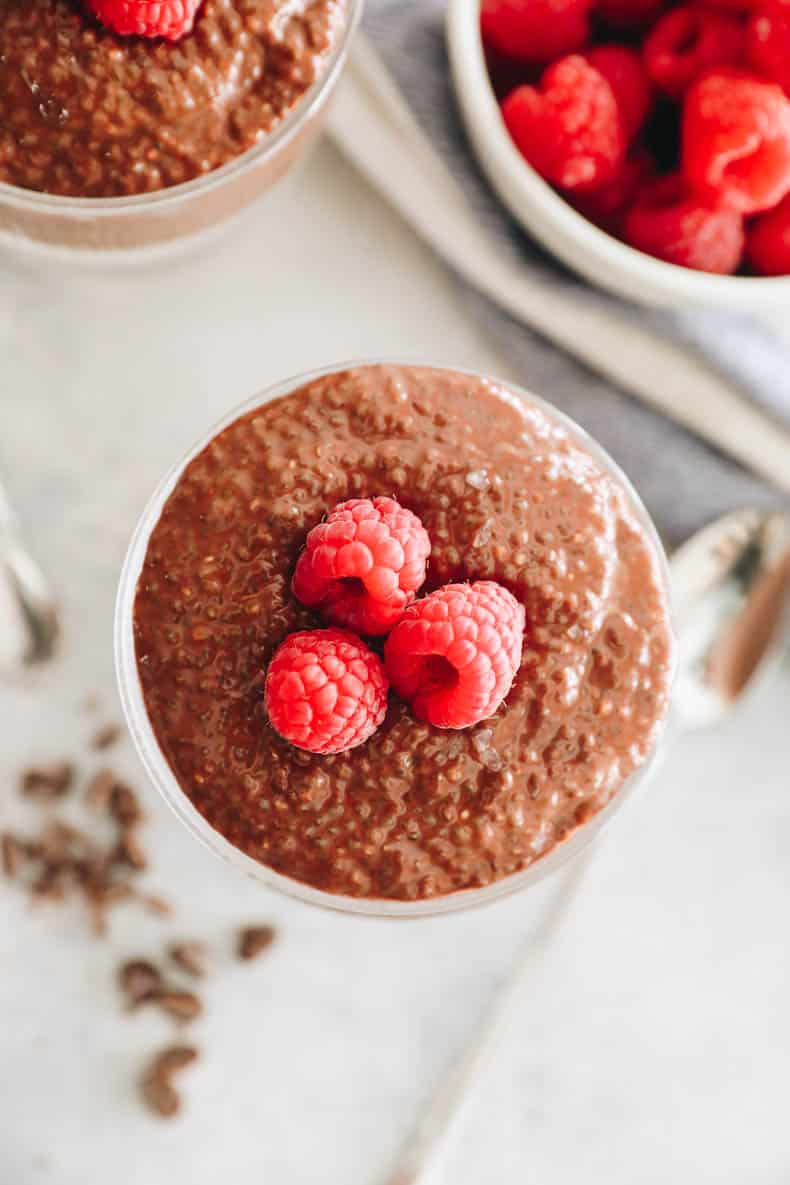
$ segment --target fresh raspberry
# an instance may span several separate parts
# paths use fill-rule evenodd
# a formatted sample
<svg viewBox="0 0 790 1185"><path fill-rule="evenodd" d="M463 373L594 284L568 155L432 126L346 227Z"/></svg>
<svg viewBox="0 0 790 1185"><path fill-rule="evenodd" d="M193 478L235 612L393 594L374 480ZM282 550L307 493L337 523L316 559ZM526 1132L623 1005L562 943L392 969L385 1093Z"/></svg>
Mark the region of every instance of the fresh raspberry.
<svg viewBox="0 0 790 1185"><path fill-rule="evenodd" d="M627 158L614 178L606 185L588 194L582 194L573 198L573 205L582 215L608 233L616 235L621 231L623 218L642 186L655 175L655 162L645 149L638 149Z"/></svg>
<svg viewBox="0 0 790 1185"><path fill-rule="evenodd" d="M567 190L590 190L608 183L619 169L625 154L625 139L615 96L611 86L598 70L578 54L558 60L544 72L539 89L525 85L512 92L502 105L503 118L513 140L525 159L548 181Z"/></svg>
<svg viewBox="0 0 790 1185"><path fill-rule="evenodd" d="M176 41L191 31L201 0L87 0L88 7L101 23L119 35L136 35L151 38L161 38Z"/></svg>
<svg viewBox="0 0 790 1185"><path fill-rule="evenodd" d="M766 4L762 4L750 19L747 31L747 53L750 64L759 74L783 87L786 93L790 94L790 0L772 2Z"/></svg>
<svg viewBox="0 0 790 1185"><path fill-rule="evenodd" d="M741 21L734 15L696 6L685 6L671 10L663 15L646 38L643 47L643 57L648 74L656 85L674 98L680 98L694 79L707 69L717 66L735 66L743 57L743 29Z"/></svg>
<svg viewBox="0 0 790 1185"><path fill-rule="evenodd" d="M702 75L687 91L683 120L682 145L683 170L689 182L705 202L724 205L744 214L757 213L777 205L790 190L790 104L780 87L735 70L717 70Z"/></svg>
<svg viewBox="0 0 790 1185"><path fill-rule="evenodd" d="M729 275L737 269L742 256L744 238L742 218L737 212L727 209L711 209L690 193L681 175L673 174L648 184L643 189L624 220L624 237L631 246L665 261L692 269Z"/></svg>
<svg viewBox="0 0 790 1185"><path fill-rule="evenodd" d="M366 635L385 634L397 622L425 579L427 561L431 548L430 540L418 517L389 496L372 499L351 500L338 504L325 520L311 530L296 566L292 584L292 592L303 604L320 609L329 621Z"/></svg>
<svg viewBox="0 0 790 1185"><path fill-rule="evenodd" d="M274 654L267 671L264 692L266 710L273 728L294 746L316 753L337 753L360 745L374 733L384 719L387 705L388 684L381 661L358 637L341 629L296 632L287 637Z"/></svg>
<svg viewBox="0 0 790 1185"><path fill-rule="evenodd" d="M524 63L542 65L583 47L589 39L589 11L592 0L482 0L480 16L482 38L487 49L508 58Z"/></svg>
<svg viewBox="0 0 790 1185"><path fill-rule="evenodd" d="M394 690L410 703L415 716L441 728L465 728L491 716L506 697L520 664L525 622L525 609L504 587L493 581L480 581L473 584L448 584L411 606L385 643L385 664Z"/></svg>
<svg viewBox="0 0 790 1185"><path fill-rule="evenodd" d="M746 257L753 270L758 274L768 276L790 275L790 196L776 208L754 220L747 234Z"/></svg>
<svg viewBox="0 0 790 1185"><path fill-rule="evenodd" d="M664 0L596 0L595 7L596 13L604 23L617 28L637 28L645 26L651 23L661 11L664 6Z"/></svg>
<svg viewBox="0 0 790 1185"><path fill-rule="evenodd" d="M627 140L631 140L640 131L646 120L651 106L651 86L639 54L628 47L617 45L602 45L584 54L586 60L597 69L610 84L615 97Z"/></svg>

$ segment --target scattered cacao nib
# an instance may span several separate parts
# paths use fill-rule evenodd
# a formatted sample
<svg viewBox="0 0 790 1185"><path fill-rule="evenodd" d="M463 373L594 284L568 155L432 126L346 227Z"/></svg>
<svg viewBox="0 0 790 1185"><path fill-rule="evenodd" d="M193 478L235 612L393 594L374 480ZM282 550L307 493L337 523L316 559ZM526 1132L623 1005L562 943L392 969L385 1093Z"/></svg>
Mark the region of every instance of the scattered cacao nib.
<svg viewBox="0 0 790 1185"><path fill-rule="evenodd" d="M93 809L100 812L105 812L109 811L117 779L111 770L103 768L94 775L89 782L85 792L85 801Z"/></svg>
<svg viewBox="0 0 790 1185"><path fill-rule="evenodd" d="M116 780L110 799L110 813L117 822L125 827L142 821L144 816L136 795L130 787L121 781Z"/></svg>
<svg viewBox="0 0 790 1185"><path fill-rule="evenodd" d="M27 859L27 855L24 844L11 833L5 832L0 839L0 855L3 871L6 876L12 879L16 877Z"/></svg>
<svg viewBox="0 0 790 1185"><path fill-rule="evenodd" d="M108 909L119 903L135 899L148 910L161 914L169 907L161 898L138 892L132 881L147 862L138 837L129 824L120 824L118 837L107 847L102 847L86 832L61 819L47 819L39 834L29 840L14 836L0 843L0 859L7 875L19 869L22 855L31 874L26 884L33 900L39 902L59 902L74 894L80 894L85 902L93 931L98 934L105 934Z"/></svg>
<svg viewBox="0 0 790 1185"><path fill-rule="evenodd" d="M201 978L206 974L207 966L207 952L204 944L196 941L188 941L172 944L169 948L169 954L174 963L182 970L193 977Z"/></svg>
<svg viewBox="0 0 790 1185"><path fill-rule="evenodd" d="M164 1118L174 1117L179 1111L181 1106L180 1096L168 1078L157 1076L153 1076L146 1073L143 1077L140 1084L141 1097L149 1109L154 1113Z"/></svg>
<svg viewBox="0 0 790 1185"><path fill-rule="evenodd" d="M136 895L134 890L129 884L122 882L113 882L102 887L98 895L99 895L103 904L110 906L131 900Z"/></svg>
<svg viewBox="0 0 790 1185"><path fill-rule="evenodd" d="M239 933L237 950L239 958L243 960L251 960L257 957L273 943L276 935L275 929L270 925L244 927Z"/></svg>
<svg viewBox="0 0 790 1185"><path fill-rule="evenodd" d="M122 729L118 724L112 723L108 723L100 728L93 736L91 744L94 750L103 751L113 746L120 738L122 734Z"/></svg>
<svg viewBox="0 0 790 1185"><path fill-rule="evenodd" d="M138 900L149 912L158 916L165 917L171 916L174 912L173 907L169 901L160 895L148 893L137 893L136 895Z"/></svg>
<svg viewBox="0 0 790 1185"><path fill-rule="evenodd" d="M152 1068L155 1068L155 1073L161 1076L169 1077L191 1064L198 1058L199 1054L198 1050L195 1046L179 1044L174 1044L167 1047L157 1055L152 1064Z"/></svg>
<svg viewBox="0 0 790 1185"><path fill-rule="evenodd" d="M128 880L115 880L112 855L112 851L107 851L96 849L78 863L80 885L87 892L103 898L110 896L116 896L116 890L124 884L132 892Z"/></svg>
<svg viewBox="0 0 790 1185"><path fill-rule="evenodd" d="M162 988L152 993L147 997L148 1001L155 1004L179 1022L184 1023L194 1020L201 1015L203 1008L200 998L192 992L183 990L168 988Z"/></svg>
<svg viewBox="0 0 790 1185"><path fill-rule="evenodd" d="M118 971L119 984L131 1007L135 1006L149 998L162 987L162 975L158 968L148 960L142 959L130 959L121 964Z"/></svg>
<svg viewBox="0 0 790 1185"><path fill-rule="evenodd" d="M69 823L60 819L51 819L46 825L39 839L40 857L45 863L54 864L75 863L96 856L96 847L87 835Z"/></svg>
<svg viewBox="0 0 790 1185"><path fill-rule="evenodd" d="M194 1046L182 1045L173 1045L166 1048L152 1058L142 1076L140 1084L141 1096L150 1110L162 1117L171 1117L178 1113L181 1104L180 1097L172 1082L172 1077L198 1058L198 1050Z"/></svg>
<svg viewBox="0 0 790 1185"><path fill-rule="evenodd" d="M90 924L92 931L96 937L102 937L106 935L108 927L107 924L107 905L103 899L97 894L91 894L86 897L86 907Z"/></svg>
<svg viewBox="0 0 790 1185"><path fill-rule="evenodd" d="M124 864L137 871L142 871L147 867L148 861L136 832L129 826L123 830L118 840L113 856L114 862Z"/></svg>
<svg viewBox="0 0 790 1185"><path fill-rule="evenodd" d="M133 895L133 889L127 881L114 881L112 861L107 853L97 852L79 863L79 886L83 894L93 931L99 936L105 934L107 929L107 914L110 907L123 901L129 900Z"/></svg>
<svg viewBox="0 0 790 1185"><path fill-rule="evenodd" d="M34 901L59 903L66 899L66 888L61 870L57 867L46 867L33 881L30 887L31 896Z"/></svg>
<svg viewBox="0 0 790 1185"><path fill-rule="evenodd" d="M59 798L65 795L71 787L74 777L74 767L72 763L67 761L59 761L46 766L32 767L23 773L21 779L21 791L25 796L45 800Z"/></svg>

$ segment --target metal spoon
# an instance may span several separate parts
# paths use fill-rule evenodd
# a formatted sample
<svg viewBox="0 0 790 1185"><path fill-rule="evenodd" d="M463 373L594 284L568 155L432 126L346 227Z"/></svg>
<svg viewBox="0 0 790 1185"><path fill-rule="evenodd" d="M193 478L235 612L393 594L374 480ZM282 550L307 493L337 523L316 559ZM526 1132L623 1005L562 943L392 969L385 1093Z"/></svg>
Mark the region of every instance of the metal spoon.
<svg viewBox="0 0 790 1185"><path fill-rule="evenodd" d="M18 524L4 490L0 484L0 675L15 674L34 664L46 661L53 654L59 632L58 616L55 602L42 572L23 544Z"/></svg>
<svg viewBox="0 0 790 1185"><path fill-rule="evenodd" d="M745 510L726 516L696 534L674 554L671 564L674 611L680 646L680 665L674 692L675 715L681 729L711 724L732 708L748 686L780 662L783 648L781 627L790 591L790 516Z"/></svg>
<svg viewBox="0 0 790 1185"><path fill-rule="evenodd" d="M784 639L783 620L790 601L790 516L745 510L724 517L696 534L677 551L671 562L674 613L679 642L680 660L674 700L674 724L682 730L714 722L732 709L745 691L777 665ZM423 1185L434 1166L449 1129L471 1085L495 1047L496 1040L519 996L527 973L543 956L568 913L597 848L594 843L574 862L538 932L523 946L461 1057L448 1070L403 1147L395 1171L386 1177L386 1185Z"/></svg>

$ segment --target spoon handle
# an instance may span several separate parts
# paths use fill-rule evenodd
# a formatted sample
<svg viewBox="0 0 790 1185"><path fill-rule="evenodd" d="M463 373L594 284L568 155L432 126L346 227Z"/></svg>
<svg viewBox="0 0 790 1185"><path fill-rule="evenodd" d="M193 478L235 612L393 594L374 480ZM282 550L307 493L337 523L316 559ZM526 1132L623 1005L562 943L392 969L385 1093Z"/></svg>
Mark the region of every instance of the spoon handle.
<svg viewBox="0 0 790 1185"><path fill-rule="evenodd" d="M23 544L16 519L5 491L0 483L0 608L0 658L5 666L21 667L46 660L51 656L59 633L58 616L54 600L44 575Z"/></svg>
<svg viewBox="0 0 790 1185"><path fill-rule="evenodd" d="M422 1185L435 1161L447 1134L474 1080L478 1078L515 1008L528 975L540 963L567 917L597 850L597 843L593 843L571 866L538 931L521 948L490 1003L473 1036L457 1061L426 1105L416 1126L403 1146L394 1171L385 1180L384 1185Z"/></svg>

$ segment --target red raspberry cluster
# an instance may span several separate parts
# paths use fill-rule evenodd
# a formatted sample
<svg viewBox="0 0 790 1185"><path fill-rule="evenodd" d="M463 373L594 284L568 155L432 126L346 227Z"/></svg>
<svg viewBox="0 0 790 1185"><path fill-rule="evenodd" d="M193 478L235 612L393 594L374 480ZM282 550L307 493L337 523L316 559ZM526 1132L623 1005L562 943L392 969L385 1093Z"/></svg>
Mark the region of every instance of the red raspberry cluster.
<svg viewBox="0 0 790 1185"><path fill-rule="evenodd" d="M342 502L309 533L292 578L292 591L299 601L317 609L333 627L288 635L271 660L265 680L265 706L272 726L293 745L317 753L338 753L363 743L377 730L386 713L389 684L411 706L415 716L442 728L465 728L492 716L507 695L520 664L525 622L524 608L505 588L493 581L447 585L416 601L415 597L425 580L431 542L419 518L389 497ZM357 635L387 635L382 658Z"/></svg>
<svg viewBox="0 0 790 1185"><path fill-rule="evenodd" d="M676 4L661 0L481 0L481 32L506 126L523 157L588 219L636 248L665 261L698 270L727 275L741 270L763 275L790 274L790 0L693 0Z"/></svg>
<svg viewBox="0 0 790 1185"><path fill-rule="evenodd" d="M192 30L197 11L202 0L86 0L87 6L99 21L114 32L121 35L132 35L176 41Z"/></svg>

